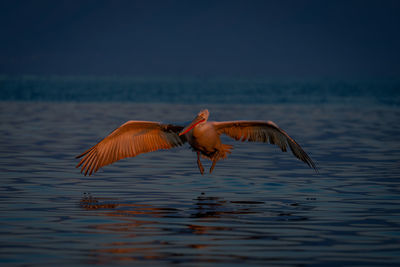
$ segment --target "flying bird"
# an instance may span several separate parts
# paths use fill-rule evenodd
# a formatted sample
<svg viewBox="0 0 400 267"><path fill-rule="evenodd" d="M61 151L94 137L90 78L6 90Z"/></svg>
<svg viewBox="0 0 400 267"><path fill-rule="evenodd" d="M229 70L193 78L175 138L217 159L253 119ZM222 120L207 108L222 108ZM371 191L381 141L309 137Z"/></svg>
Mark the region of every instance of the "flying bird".
<svg viewBox="0 0 400 267"><path fill-rule="evenodd" d="M209 111L206 109L199 112L190 124L185 127L176 125L147 121L128 121L112 132L101 141L75 158L82 158L76 167L81 167L81 173L90 175L96 172L102 167L113 163L121 159L129 157L134 157L140 154L154 151L162 149L168 149L182 145L187 142L197 154L197 164L201 174L204 174L204 168L199 157L210 159L212 163L210 170L211 173L219 159L225 159L231 152L234 146L221 143L220 135L224 134L236 140L254 142L268 143L277 145L282 151L286 152L288 146L295 157L306 163L309 167L313 168L317 171L316 165L296 141L280 128L273 121L226 121L220 122L212 121L208 121Z"/></svg>

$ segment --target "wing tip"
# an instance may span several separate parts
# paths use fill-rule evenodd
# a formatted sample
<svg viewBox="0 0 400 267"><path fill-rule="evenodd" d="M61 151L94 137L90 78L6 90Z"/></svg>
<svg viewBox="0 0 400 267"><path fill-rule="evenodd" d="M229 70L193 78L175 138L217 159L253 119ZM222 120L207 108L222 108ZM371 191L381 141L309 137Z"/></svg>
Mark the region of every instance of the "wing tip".
<svg viewBox="0 0 400 267"><path fill-rule="evenodd" d="M316 173L316 174L320 174L319 169L314 162L310 159L310 165L311 163L310 167L312 167Z"/></svg>
<svg viewBox="0 0 400 267"><path fill-rule="evenodd" d="M305 154L305 159L303 160L302 161L306 163L310 168L314 169L314 171L318 174L319 174L319 170L317 166L313 160L304 152Z"/></svg>

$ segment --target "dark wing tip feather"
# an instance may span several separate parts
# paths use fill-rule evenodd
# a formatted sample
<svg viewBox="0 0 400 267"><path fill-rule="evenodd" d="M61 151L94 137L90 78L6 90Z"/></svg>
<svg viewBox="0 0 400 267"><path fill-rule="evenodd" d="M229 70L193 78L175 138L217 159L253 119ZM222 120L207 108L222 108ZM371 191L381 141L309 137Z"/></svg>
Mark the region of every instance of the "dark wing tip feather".
<svg viewBox="0 0 400 267"><path fill-rule="evenodd" d="M230 122L215 122L214 125L219 132L227 135L237 140L255 142L255 141L273 144L278 146L283 152L287 152L287 146L289 146L294 156L302 161L312 168L318 173L318 169L313 161L295 140L291 138L288 134L272 121L234 121Z"/></svg>
<svg viewBox="0 0 400 267"><path fill-rule="evenodd" d="M318 169L316 165L311 158L302 148L294 139L290 138L288 141L289 146L293 154L299 159L305 163L311 168L312 168L318 173L319 173Z"/></svg>
<svg viewBox="0 0 400 267"><path fill-rule="evenodd" d="M282 129L272 121L268 121L267 123L277 130L281 134L286 137L286 143L288 144L293 155L305 163L311 168L313 168L318 174L318 170L315 164L308 154L304 151L302 147L292 138Z"/></svg>

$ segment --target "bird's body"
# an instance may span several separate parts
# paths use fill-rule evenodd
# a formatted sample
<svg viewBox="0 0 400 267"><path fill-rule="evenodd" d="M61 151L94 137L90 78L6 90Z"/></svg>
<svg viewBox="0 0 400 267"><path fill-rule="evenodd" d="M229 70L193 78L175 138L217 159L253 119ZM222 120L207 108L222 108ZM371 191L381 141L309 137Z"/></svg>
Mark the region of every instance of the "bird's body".
<svg viewBox="0 0 400 267"><path fill-rule="evenodd" d="M139 154L154 151L160 149L167 149L182 145L187 141L197 154L197 164L202 175L205 172L200 160L200 155L213 161L209 172L212 172L218 159L225 159L230 152L233 146L221 143L220 135L224 134L237 140L255 142L261 142L274 144L280 147L282 151L286 151L288 146L296 157L315 169L317 168L311 159L298 144L273 122L269 121L238 121L214 122L208 121L209 114L208 110L203 110L197 116L189 125L185 127L155 122L139 121L129 121L118 128L100 142L76 158L82 158L77 167L81 167L81 172L90 175L95 172L100 168L123 158L129 157L133 157Z"/></svg>
<svg viewBox="0 0 400 267"><path fill-rule="evenodd" d="M186 137L190 145L194 150L199 151L204 155L210 157L217 151L222 150L222 145L219 134L216 131L212 122L206 122L203 124L201 124L193 128L192 132L186 133Z"/></svg>
<svg viewBox="0 0 400 267"><path fill-rule="evenodd" d="M190 145L197 154L198 158L197 161L199 169L202 174L204 173L204 169L201 163L200 159L200 155L211 160L213 163L210 171L211 173L216 163L220 158L226 158L227 154L232 152L229 150L233 147L229 145L222 144L220 139L220 135L215 128L213 122L205 122L197 125L193 128L190 132L186 133L186 137Z"/></svg>

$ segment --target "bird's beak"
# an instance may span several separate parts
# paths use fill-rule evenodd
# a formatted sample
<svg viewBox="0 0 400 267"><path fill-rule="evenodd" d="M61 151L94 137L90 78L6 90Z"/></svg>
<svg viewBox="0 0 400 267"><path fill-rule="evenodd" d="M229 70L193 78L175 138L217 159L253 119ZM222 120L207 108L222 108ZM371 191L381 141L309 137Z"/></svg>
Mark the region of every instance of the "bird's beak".
<svg viewBox="0 0 400 267"><path fill-rule="evenodd" d="M179 133L179 137L180 136L187 133L188 132L198 124L206 120L203 117L199 116L197 116L192 122Z"/></svg>

